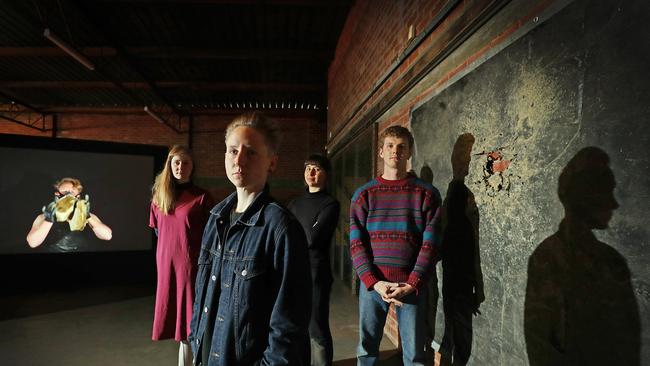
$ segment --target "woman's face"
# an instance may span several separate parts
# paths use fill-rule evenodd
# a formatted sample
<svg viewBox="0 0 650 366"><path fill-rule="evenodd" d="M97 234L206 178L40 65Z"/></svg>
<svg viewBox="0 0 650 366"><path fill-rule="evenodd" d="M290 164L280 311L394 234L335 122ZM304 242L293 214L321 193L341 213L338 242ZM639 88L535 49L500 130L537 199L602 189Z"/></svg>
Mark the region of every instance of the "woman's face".
<svg viewBox="0 0 650 366"><path fill-rule="evenodd" d="M327 175L325 171L320 166L313 164L308 164L305 166L304 177L305 181L308 187L318 189L324 189L327 179Z"/></svg>
<svg viewBox="0 0 650 366"><path fill-rule="evenodd" d="M173 177L180 183L185 183L189 181L193 168L193 163L190 157L185 155L174 155L172 158L170 164L172 165L170 166L172 173Z"/></svg>
<svg viewBox="0 0 650 366"><path fill-rule="evenodd" d="M236 128L230 133L226 139L225 168L228 177L235 187L243 189L250 192L258 192L262 191L266 183L269 173L275 169L277 161L277 156L271 152L262 134L253 128L242 126Z"/></svg>

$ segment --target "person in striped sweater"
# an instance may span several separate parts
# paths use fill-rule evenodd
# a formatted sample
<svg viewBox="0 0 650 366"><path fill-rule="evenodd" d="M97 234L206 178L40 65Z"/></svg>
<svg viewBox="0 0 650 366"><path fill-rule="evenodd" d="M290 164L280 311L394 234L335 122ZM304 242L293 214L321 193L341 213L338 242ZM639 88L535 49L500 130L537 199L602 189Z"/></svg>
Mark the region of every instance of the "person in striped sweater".
<svg viewBox="0 0 650 366"><path fill-rule="evenodd" d="M440 242L438 237L441 200L439 190L407 172L408 160L411 156L414 140L409 130L400 126L392 126L381 132L379 155L383 160L383 174L360 187L353 195L350 208L350 249L353 265L362 283L359 296L360 318L360 340L357 350L357 365L375 365L377 360L387 314L391 303L395 304L402 347L404 365L424 365L426 342L426 283L439 257Z"/></svg>

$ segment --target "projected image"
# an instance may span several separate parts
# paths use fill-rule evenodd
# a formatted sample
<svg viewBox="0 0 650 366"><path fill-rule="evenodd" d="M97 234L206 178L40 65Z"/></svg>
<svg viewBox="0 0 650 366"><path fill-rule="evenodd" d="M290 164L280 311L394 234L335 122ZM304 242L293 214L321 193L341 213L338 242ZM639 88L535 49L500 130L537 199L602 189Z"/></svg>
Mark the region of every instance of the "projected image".
<svg viewBox="0 0 650 366"><path fill-rule="evenodd" d="M0 182L0 195L4 199L0 213L3 233L0 237L0 254L76 253L84 252L129 251L151 250L153 243L152 233L148 226L152 182L157 169L156 162L165 149L151 146L57 139L44 139L0 136L0 169L3 173Z"/></svg>
<svg viewBox="0 0 650 366"><path fill-rule="evenodd" d="M89 195L86 194L82 199L80 196L84 187L79 180L68 176L58 181L54 186L54 197L52 202L42 208L43 213L36 217L26 238L28 245L33 248L39 247L48 236L52 235L50 251L61 252L73 252L87 249L88 245L82 232L88 226L97 238L103 240L110 240L112 236L112 231L110 227L101 221L97 215L91 213Z"/></svg>

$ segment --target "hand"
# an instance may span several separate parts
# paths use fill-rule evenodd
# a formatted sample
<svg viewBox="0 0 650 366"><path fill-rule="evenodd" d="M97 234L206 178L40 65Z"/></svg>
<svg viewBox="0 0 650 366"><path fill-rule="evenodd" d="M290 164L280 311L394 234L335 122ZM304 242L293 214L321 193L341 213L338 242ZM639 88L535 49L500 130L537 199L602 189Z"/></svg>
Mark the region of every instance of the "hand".
<svg viewBox="0 0 650 366"><path fill-rule="evenodd" d="M85 198L83 201L85 202L85 206L83 209L86 215L87 220L88 219L91 217L90 210L90 206L89 195L87 194L86 193Z"/></svg>
<svg viewBox="0 0 650 366"><path fill-rule="evenodd" d="M44 216L45 221L51 222L52 223L56 221L55 213L56 211L56 202L54 201L45 206L42 207L42 211Z"/></svg>
<svg viewBox="0 0 650 366"><path fill-rule="evenodd" d="M475 292L474 295L474 300L472 314L476 316L481 314L480 310L479 309L480 305L485 299L485 295L481 292Z"/></svg>
<svg viewBox="0 0 650 366"><path fill-rule="evenodd" d="M386 281L379 281L373 285L373 289L377 292L379 293L382 298L385 298L388 292L393 290L390 289L397 286L400 284Z"/></svg>
<svg viewBox="0 0 650 366"><path fill-rule="evenodd" d="M385 281L379 281L374 285L374 289L378 292L384 301L388 303L392 303L398 306L402 306L403 302L399 301L400 298L407 295L415 290L412 286L402 283L397 283Z"/></svg>
<svg viewBox="0 0 650 366"><path fill-rule="evenodd" d="M400 299L414 292L415 288L411 285L407 283L399 283L396 287L392 287L388 293L387 291L387 296L385 296L389 299Z"/></svg>

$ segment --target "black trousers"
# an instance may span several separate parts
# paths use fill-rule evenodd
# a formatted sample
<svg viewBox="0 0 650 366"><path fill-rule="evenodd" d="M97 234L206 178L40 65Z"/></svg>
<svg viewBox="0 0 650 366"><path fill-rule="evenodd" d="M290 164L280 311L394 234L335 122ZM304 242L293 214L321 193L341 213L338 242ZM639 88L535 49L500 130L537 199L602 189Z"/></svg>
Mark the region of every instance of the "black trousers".
<svg viewBox="0 0 650 366"><path fill-rule="evenodd" d="M333 279L332 281L331 275L324 278L316 278L312 282L312 312L309 327L309 331L311 342L311 365L316 366L328 366L332 365L333 355L333 349L332 338L329 323L329 315L330 297Z"/></svg>

